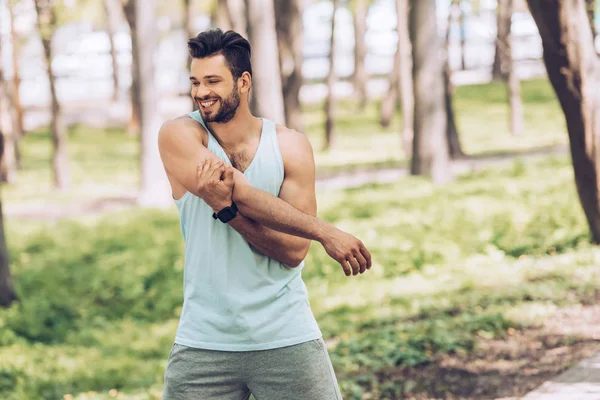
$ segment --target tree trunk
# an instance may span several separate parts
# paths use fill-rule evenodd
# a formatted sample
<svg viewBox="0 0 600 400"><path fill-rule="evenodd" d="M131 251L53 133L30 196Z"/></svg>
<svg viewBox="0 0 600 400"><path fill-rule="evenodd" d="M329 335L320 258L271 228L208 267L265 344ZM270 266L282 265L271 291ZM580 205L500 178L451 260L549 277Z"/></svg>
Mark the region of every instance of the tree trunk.
<svg viewBox="0 0 600 400"><path fill-rule="evenodd" d="M597 32L595 24L595 16L596 4L596 0L585 0L586 2L587 13L591 28L593 37L595 39L597 35Z"/></svg>
<svg viewBox="0 0 600 400"><path fill-rule="evenodd" d="M279 54L280 67L282 78L282 85L286 123L288 127L294 129L299 132L303 132L303 128L300 98L300 92L303 81L302 71L303 57L303 37L302 20L303 0L275 0L275 14L277 15L276 24Z"/></svg>
<svg viewBox="0 0 600 400"><path fill-rule="evenodd" d="M114 37L116 29L115 23L116 19L113 0L103 0L103 6L106 19L106 25L110 46L111 61L113 74L113 90L112 101L115 102L118 100L119 90L119 71L117 59L117 53L114 41Z"/></svg>
<svg viewBox="0 0 600 400"><path fill-rule="evenodd" d="M134 136L140 134L141 126L141 103L140 92L141 88L138 63L139 61L137 36L134 32L136 31L135 8L135 0L125 0L123 4L124 13L130 28L130 35L132 43L131 52L132 52L131 73L132 77L130 89L131 109L130 119L128 125L128 131L129 135Z"/></svg>
<svg viewBox="0 0 600 400"><path fill-rule="evenodd" d="M449 54L450 34L451 28L450 23L451 19L449 16L448 24L448 28L446 33L445 48L444 79L444 92L447 121L446 135L448 143L449 154L451 159L457 159L465 156L462 148L458 131L456 124L453 103L454 86L452 82L452 73L449 62Z"/></svg>
<svg viewBox="0 0 600 400"><path fill-rule="evenodd" d="M494 61L492 75L494 80L506 80L508 77L508 72L506 69L508 66L506 58L507 56L507 48L506 48L509 38L511 28L512 14L512 7L508 7L508 2L512 0L498 0L497 17L497 35L495 47Z"/></svg>
<svg viewBox="0 0 600 400"><path fill-rule="evenodd" d="M54 8L51 1L47 0L34 0L38 18L38 27L42 41L44 52L51 97L51 130L53 145L53 161L54 183L56 189L63 190L71 189L71 177L68 164L67 131L63 120L62 113L56 90L55 78L53 72L52 61L53 57L52 46L52 40L56 27L56 17Z"/></svg>
<svg viewBox="0 0 600 400"><path fill-rule="evenodd" d="M249 40L252 45L253 93L251 97L251 107L254 114L268 119L280 124L285 124L285 116L281 80L272 78L281 76L280 72L273 0L246 0Z"/></svg>
<svg viewBox="0 0 600 400"><path fill-rule="evenodd" d="M227 0L227 5L232 24L232 29L243 37L248 38L247 17L247 13L246 6L244 0Z"/></svg>
<svg viewBox="0 0 600 400"><path fill-rule="evenodd" d="M380 125L387 128L391 123L395 107L399 93L398 90L400 75L400 70L401 54L400 47L398 47L395 54L393 66L390 74L388 91L387 91L382 100L381 106Z"/></svg>
<svg viewBox="0 0 600 400"><path fill-rule="evenodd" d="M413 151L411 166L411 175L431 175L435 184L441 184L451 180L452 176L450 167L448 145L446 134L447 119L444 98L444 81L443 72L444 60L440 57L442 48L438 35L436 13L436 0L411 0L410 21L410 34L413 52L413 74L415 106Z"/></svg>
<svg viewBox="0 0 600 400"><path fill-rule="evenodd" d="M20 75L20 64L19 60L20 52L20 39L14 27L14 12L12 8L13 3L9 0L8 5L9 5L8 9L9 13L11 30L12 54L13 71L12 88L10 92L12 99L11 104L15 108L16 116L16 123L13 129L16 139L18 140L25 135L24 126L24 113L20 98L20 92L19 92L21 80ZM20 170L20 157L18 157L18 167Z"/></svg>
<svg viewBox="0 0 600 400"><path fill-rule="evenodd" d="M354 31L355 35L354 58L355 65L353 77L354 90L355 96L358 100L359 108L361 111L365 109L368 98L367 86L369 77L365 67L365 59L367 55L366 35L367 27L367 19L369 4L369 0L356 0L354 14Z"/></svg>
<svg viewBox="0 0 600 400"><path fill-rule="evenodd" d="M459 11L459 21L461 41L460 43L461 49L461 69L465 71L467 67L466 62L466 34L465 17L465 13L460 0L456 1L456 5Z"/></svg>
<svg viewBox="0 0 600 400"><path fill-rule="evenodd" d="M12 279L9 262L9 256L3 224L3 220L2 205L0 200L0 307L8 308L12 303L19 300L12 283ZM0 135L0 158L4 158L2 156L4 146L3 135Z"/></svg>
<svg viewBox="0 0 600 400"><path fill-rule="evenodd" d="M524 126L523 108L521 96L520 81L516 73L514 63L512 45L512 34L511 29L512 24L510 18L508 18L509 23L508 28L509 33L506 38L506 42L504 48L504 62L506 62L506 67L502 69L507 73L507 85L510 114L510 127L512 135L517 136L523 132ZM507 8L507 14L512 15L514 5L512 0L503 0L503 6Z"/></svg>
<svg viewBox="0 0 600 400"><path fill-rule="evenodd" d="M158 111L157 98L159 98L155 85L155 50L157 46L157 38L155 10L156 6L155 0L129 0L133 2L131 11L135 28L132 32L135 45L133 51L137 59L135 63L136 69L135 73L143 83L139 94L141 102L140 113L141 129L140 142L141 146L140 157L140 165L141 177L138 204L147 207L168 207L172 202L168 181L160 157L157 144L161 121Z"/></svg>
<svg viewBox="0 0 600 400"><path fill-rule="evenodd" d="M213 9L211 15L211 24L214 28L218 28L225 32L233 29L233 24L232 19L228 5L226 0L216 0L213 5ZM189 8L189 0L185 0L186 4L187 2Z"/></svg>
<svg viewBox="0 0 600 400"><path fill-rule="evenodd" d="M2 64L0 62L0 133L3 138L2 142L4 151L0 163L0 181L10 184L15 183L16 173L16 134L14 129L16 120L14 111L15 107L11 104L12 100L9 91L10 83L6 81ZM2 59L4 48L0 40L0 59Z"/></svg>
<svg viewBox="0 0 600 400"><path fill-rule="evenodd" d="M198 35L197 34L193 26L193 9L192 5L191 0L183 0L183 22L186 33L187 39L190 39ZM185 69L189 75L191 66L192 58L188 50L186 53L185 65ZM190 96L188 97L190 110L195 111L197 108L196 103L193 98ZM182 94L189 95L189 92L186 92ZM220 3L226 0L218 0ZM186 79L189 86L189 83Z"/></svg>
<svg viewBox="0 0 600 400"><path fill-rule="evenodd" d="M401 109L403 118L402 139L402 145L404 153L411 158L412 150L414 111L414 101L412 69L412 52L408 25L409 21L409 0L396 0L398 47L396 51L392 72L390 76L390 85L388 91L382 101L380 122L381 126L386 127L390 124L397 98L400 98Z"/></svg>
<svg viewBox="0 0 600 400"><path fill-rule="evenodd" d="M409 0L396 0L397 20L401 22L397 25L398 42L399 44L398 51L400 55L399 62L397 89L400 97L403 120L402 141L404 150L408 157L411 157L412 152L414 121L414 95L412 69L413 65L412 54L412 48L409 30Z"/></svg>
<svg viewBox="0 0 600 400"><path fill-rule="evenodd" d="M587 16L584 0L528 0L529 7L542 38L544 53L544 60L549 78L553 86L565 115L574 170L575 180L580 200L591 230L591 241L600 245L600 200L599 193L600 181L599 177L600 161L600 90L600 63L594 48L592 35Z"/></svg>
<svg viewBox="0 0 600 400"><path fill-rule="evenodd" d="M333 9L331 23L330 53L329 56L329 69L326 81L327 87L327 95L325 103L325 113L326 117L325 130L325 150L329 150L335 146L335 102L334 87L336 79L335 64L336 41L335 38L335 20L338 4L338 0L332 0Z"/></svg>

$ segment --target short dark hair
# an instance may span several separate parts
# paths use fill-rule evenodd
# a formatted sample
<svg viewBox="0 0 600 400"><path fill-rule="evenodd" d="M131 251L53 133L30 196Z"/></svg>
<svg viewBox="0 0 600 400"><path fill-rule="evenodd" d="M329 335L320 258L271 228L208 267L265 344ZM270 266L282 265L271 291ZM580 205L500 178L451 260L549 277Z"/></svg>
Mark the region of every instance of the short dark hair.
<svg viewBox="0 0 600 400"><path fill-rule="evenodd" d="M246 71L252 76L251 57L251 47L249 42L239 34L231 30L223 32L219 28L202 32L195 37L188 40L188 46L190 57L199 59L216 55L221 54L225 57L226 63L233 76L234 80L238 78Z"/></svg>

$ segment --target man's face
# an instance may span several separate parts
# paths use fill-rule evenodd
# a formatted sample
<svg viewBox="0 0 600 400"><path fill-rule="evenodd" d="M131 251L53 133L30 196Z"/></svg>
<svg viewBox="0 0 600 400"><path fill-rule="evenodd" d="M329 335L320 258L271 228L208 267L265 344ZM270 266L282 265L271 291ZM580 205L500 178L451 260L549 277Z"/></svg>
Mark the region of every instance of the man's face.
<svg viewBox="0 0 600 400"><path fill-rule="evenodd" d="M223 55L217 55L201 59L193 59L191 65L191 74L190 79L192 86L191 94L200 111L202 117L205 122L224 123L229 122L235 115L240 103L240 98L237 84L227 66Z"/></svg>

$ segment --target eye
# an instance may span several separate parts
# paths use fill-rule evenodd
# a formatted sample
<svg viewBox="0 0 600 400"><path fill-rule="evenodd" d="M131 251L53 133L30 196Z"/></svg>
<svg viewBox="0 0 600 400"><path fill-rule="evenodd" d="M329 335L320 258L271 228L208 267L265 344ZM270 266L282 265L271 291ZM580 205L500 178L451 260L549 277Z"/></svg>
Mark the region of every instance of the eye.
<svg viewBox="0 0 600 400"><path fill-rule="evenodd" d="M192 86L196 87L197 86L199 85L199 82L192 82Z"/></svg>
<svg viewBox="0 0 600 400"><path fill-rule="evenodd" d="M220 81L216 80L209 80L208 83L211 84L216 84Z"/></svg>

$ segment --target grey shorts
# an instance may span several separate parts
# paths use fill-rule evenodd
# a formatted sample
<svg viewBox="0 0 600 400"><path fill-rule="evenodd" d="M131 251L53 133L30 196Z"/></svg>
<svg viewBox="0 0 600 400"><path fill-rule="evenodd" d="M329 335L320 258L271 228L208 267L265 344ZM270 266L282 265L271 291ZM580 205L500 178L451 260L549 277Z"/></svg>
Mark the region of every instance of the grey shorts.
<svg viewBox="0 0 600 400"><path fill-rule="evenodd" d="M258 400L338 400L342 399L332 365L323 340L319 339L300 344L271 350L239 352L227 352L198 349L174 344L169 357L164 379L163 400L248 400L251 394Z"/></svg>

